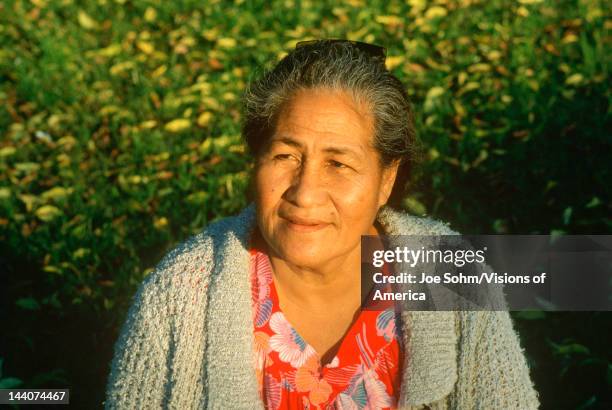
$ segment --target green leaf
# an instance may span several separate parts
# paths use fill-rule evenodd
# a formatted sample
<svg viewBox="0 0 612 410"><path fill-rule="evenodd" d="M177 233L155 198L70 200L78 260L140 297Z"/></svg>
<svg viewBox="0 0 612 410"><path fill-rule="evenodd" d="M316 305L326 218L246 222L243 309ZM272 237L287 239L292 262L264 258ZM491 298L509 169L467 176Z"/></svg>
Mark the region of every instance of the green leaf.
<svg viewBox="0 0 612 410"><path fill-rule="evenodd" d="M22 381L20 379L12 377L10 377L6 378L0 379L0 389L10 389L15 388L21 385Z"/></svg>
<svg viewBox="0 0 612 410"><path fill-rule="evenodd" d="M595 396L591 396L590 398L583 403L578 407L577 406L577 410L580 410L590 408L597 402L597 397Z"/></svg>
<svg viewBox="0 0 612 410"><path fill-rule="evenodd" d="M427 210L425 205L414 197L408 197L403 200L403 207L410 212L416 215L417 215L421 216L426 214Z"/></svg>
<svg viewBox="0 0 612 410"><path fill-rule="evenodd" d="M597 206L601 204L602 203L600 199L597 197L593 197L590 201L586 206L586 208L592 208Z"/></svg>
<svg viewBox="0 0 612 410"><path fill-rule="evenodd" d="M515 313L515 317L526 320L538 320L546 318L546 315L544 311L538 310L534 310L530 311L522 311Z"/></svg>
<svg viewBox="0 0 612 410"><path fill-rule="evenodd" d="M553 343L555 342L550 342L553 349L553 353L557 355L562 355L585 354L589 354L590 350L585 346L581 344L577 343L559 344Z"/></svg>
<svg viewBox="0 0 612 410"><path fill-rule="evenodd" d="M571 219L572 213L572 207L569 207L565 209L563 213L563 223L564 225L568 225Z"/></svg>
<svg viewBox="0 0 612 410"><path fill-rule="evenodd" d="M24 309L29 310L36 310L40 309L40 306L38 302L33 298L29 297L30 298L22 298L16 301L16 305Z"/></svg>

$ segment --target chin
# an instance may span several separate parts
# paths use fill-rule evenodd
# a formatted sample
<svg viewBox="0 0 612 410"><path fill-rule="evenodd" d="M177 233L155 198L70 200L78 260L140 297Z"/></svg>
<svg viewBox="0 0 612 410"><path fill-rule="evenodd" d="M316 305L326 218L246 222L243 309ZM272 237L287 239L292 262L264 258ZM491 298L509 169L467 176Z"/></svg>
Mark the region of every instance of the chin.
<svg viewBox="0 0 612 410"><path fill-rule="evenodd" d="M304 244L301 246L283 246L280 250L281 252L280 257L292 264L300 266L312 266L324 260L328 257L328 252L323 252L320 248L320 246L309 246Z"/></svg>

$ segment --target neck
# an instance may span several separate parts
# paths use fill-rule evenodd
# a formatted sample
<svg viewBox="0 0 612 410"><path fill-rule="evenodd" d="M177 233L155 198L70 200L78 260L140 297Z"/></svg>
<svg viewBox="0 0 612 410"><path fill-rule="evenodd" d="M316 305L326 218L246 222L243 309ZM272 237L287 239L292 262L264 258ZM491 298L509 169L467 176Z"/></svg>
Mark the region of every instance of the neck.
<svg viewBox="0 0 612 410"><path fill-rule="evenodd" d="M256 244L265 249L270 258L279 299L311 313L320 310L322 314L329 314L329 306L337 302L339 306L356 307L361 303L361 248L360 243L348 252L317 267L310 267L298 266L289 262L275 254L265 243L257 229L256 232ZM379 236L379 230L373 225L366 234L370 235Z"/></svg>

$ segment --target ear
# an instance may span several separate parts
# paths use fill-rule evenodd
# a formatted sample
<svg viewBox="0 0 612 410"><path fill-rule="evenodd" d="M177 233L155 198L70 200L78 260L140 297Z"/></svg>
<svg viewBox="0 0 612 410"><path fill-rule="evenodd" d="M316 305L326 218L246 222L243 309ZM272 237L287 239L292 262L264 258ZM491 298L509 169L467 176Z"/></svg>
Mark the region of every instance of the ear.
<svg viewBox="0 0 612 410"><path fill-rule="evenodd" d="M392 191L397 175L398 169L400 164L400 160L395 160L388 166L383 168L382 173L381 184L381 188L379 191L379 196L378 207L385 205Z"/></svg>

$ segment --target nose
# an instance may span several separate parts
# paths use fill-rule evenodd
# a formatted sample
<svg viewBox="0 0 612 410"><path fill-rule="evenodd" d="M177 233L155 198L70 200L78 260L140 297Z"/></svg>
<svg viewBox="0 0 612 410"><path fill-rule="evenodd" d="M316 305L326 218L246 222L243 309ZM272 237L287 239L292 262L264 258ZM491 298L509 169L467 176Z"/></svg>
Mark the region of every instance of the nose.
<svg viewBox="0 0 612 410"><path fill-rule="evenodd" d="M302 163L300 167L297 168L291 184L284 194L284 199L298 207L307 208L319 205L324 201L325 195L324 183L323 178L323 174L314 161L310 161L305 159Z"/></svg>

